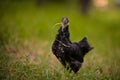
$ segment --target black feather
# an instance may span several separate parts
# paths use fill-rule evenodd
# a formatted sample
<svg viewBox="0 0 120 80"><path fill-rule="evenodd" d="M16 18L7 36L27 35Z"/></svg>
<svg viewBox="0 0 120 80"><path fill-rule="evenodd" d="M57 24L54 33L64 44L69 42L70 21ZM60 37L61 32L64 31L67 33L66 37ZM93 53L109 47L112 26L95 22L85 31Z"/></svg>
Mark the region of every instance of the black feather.
<svg viewBox="0 0 120 80"><path fill-rule="evenodd" d="M58 31L58 35L57 33L56 38L52 45L52 51L53 53L64 66L66 68L71 70L75 72L75 73L79 71L80 67L81 67L84 60L84 58L85 54L89 52L89 51L93 49L93 47L90 47L89 43L88 42L86 37L81 40L80 42L76 42L72 43L70 40L69 26L67 25L63 30L61 26L59 30Z"/></svg>

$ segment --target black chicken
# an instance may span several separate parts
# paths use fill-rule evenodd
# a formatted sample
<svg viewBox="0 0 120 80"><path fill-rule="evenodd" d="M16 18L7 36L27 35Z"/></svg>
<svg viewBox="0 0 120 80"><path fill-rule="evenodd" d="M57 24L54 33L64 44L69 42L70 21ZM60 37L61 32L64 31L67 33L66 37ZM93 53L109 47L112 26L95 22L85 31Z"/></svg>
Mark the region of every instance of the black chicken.
<svg viewBox="0 0 120 80"><path fill-rule="evenodd" d="M69 36L70 38L69 29L69 22L68 18L64 17L62 19L62 25L58 31L58 35L57 33L56 38L52 45L52 51L53 53L64 66L67 70L70 69L70 71L73 70L75 74L76 73L77 73L81 66L84 60L83 59L86 53L93 49L94 48L90 46L88 42L86 37L81 40L82 41L72 43L72 41L71 43Z"/></svg>

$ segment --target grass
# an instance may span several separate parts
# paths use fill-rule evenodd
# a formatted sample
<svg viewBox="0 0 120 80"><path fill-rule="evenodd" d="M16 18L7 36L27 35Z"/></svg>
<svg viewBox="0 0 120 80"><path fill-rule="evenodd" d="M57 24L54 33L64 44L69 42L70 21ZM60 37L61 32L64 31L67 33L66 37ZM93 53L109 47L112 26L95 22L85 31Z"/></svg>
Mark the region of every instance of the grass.
<svg viewBox="0 0 120 80"><path fill-rule="evenodd" d="M0 64L0 79L3 80L119 80L120 78L120 53L120 27L119 29L120 24L120 22L119 24L120 18L119 13L120 11L115 8L106 10L107 11L101 11L93 9L90 14L89 16L84 16L78 11L74 5L69 5L59 4L43 5L39 7L36 6L32 3L26 3L22 2L20 3L0 3L1 13L0 11L1 16L0 23ZM85 58L83 65L79 72L77 74L71 73L70 73L64 69L64 68L52 53L51 50L51 46L52 42L54 39L56 34L59 27L60 26L53 27L57 22L58 24L63 16L67 16L70 20L70 28L71 40L74 41L78 41L84 37L84 36L88 36L89 41L94 48L94 50L93 50L86 55Z"/></svg>

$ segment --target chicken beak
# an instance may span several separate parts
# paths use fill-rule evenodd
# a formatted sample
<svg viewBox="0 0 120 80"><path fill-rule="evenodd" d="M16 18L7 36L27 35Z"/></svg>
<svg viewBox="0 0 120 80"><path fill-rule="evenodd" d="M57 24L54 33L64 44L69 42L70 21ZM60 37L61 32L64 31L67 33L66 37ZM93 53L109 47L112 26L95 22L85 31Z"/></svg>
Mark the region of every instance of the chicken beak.
<svg viewBox="0 0 120 80"><path fill-rule="evenodd" d="M69 21L67 17L63 17L62 20L62 29L63 29L67 26L69 25Z"/></svg>

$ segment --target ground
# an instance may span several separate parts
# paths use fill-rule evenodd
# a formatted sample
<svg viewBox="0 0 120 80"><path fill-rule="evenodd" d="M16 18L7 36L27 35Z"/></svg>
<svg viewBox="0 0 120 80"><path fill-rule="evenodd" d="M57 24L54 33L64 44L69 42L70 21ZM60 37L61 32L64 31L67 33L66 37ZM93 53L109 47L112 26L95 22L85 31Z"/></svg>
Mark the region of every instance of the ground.
<svg viewBox="0 0 120 80"><path fill-rule="evenodd" d="M45 5L39 6L39 7L32 3L24 3L20 2L22 3L2 3L0 9L1 7L1 13L0 11L1 16L0 23L1 28L0 31L0 45L1 43L0 50L0 79L13 80L47 80L119 80L120 78L120 44L120 22L119 9L112 7L109 9L105 10L91 9L91 11L89 15L82 15L74 5L54 4ZM85 59L83 64L82 67L77 74L71 73L70 73L64 69L64 68L52 53L51 50L51 46L56 34L59 27L59 25L55 26L54 27L55 24L60 22L63 16L67 16L69 18L70 22L70 36L72 41L75 42L80 40L85 36L87 36L90 43L94 48L94 49L85 56Z"/></svg>

